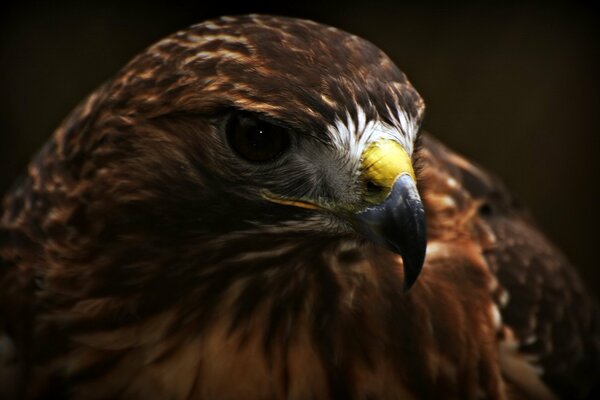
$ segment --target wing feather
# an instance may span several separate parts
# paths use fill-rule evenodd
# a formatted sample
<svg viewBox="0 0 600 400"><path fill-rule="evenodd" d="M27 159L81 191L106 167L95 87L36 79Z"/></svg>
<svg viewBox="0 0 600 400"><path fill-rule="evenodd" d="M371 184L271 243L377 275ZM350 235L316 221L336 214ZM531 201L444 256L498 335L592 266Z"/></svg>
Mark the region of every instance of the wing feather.
<svg viewBox="0 0 600 400"><path fill-rule="evenodd" d="M527 213L497 178L453 152L427 135L424 139L424 147L428 153L427 161L439 176L435 182L439 182L441 178L454 182L456 189L448 194L456 201L477 205L477 213L471 213L472 225L487 233L479 236L480 245L490 270L498 279L498 286L491 297L500 311L503 325L500 334L504 349L514 350L538 372L546 384L563 398L585 398L600 380L600 315L597 305L581 281L574 267L556 247L543 235Z"/></svg>

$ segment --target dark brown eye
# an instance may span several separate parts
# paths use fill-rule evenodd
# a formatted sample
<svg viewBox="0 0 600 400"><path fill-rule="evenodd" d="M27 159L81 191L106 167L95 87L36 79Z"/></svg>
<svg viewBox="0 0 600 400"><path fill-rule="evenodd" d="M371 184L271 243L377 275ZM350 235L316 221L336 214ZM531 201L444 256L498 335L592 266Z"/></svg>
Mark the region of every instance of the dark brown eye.
<svg viewBox="0 0 600 400"><path fill-rule="evenodd" d="M289 131L284 128L264 121L250 115L242 114L237 114L232 117L227 126L227 137L230 145L240 156L249 161L256 162L267 162L273 160L283 153L289 146L290 142Z"/></svg>

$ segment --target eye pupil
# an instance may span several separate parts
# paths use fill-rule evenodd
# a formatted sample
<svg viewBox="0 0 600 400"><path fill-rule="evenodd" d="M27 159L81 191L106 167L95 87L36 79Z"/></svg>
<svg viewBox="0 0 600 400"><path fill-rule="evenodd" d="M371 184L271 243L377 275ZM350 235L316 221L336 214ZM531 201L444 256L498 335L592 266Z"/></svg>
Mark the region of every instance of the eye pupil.
<svg viewBox="0 0 600 400"><path fill-rule="evenodd" d="M267 162L275 159L289 147L289 134L285 128L275 125L259 119L253 116L240 113L232 117L227 126L227 135L229 143L236 153L248 161L257 162Z"/></svg>

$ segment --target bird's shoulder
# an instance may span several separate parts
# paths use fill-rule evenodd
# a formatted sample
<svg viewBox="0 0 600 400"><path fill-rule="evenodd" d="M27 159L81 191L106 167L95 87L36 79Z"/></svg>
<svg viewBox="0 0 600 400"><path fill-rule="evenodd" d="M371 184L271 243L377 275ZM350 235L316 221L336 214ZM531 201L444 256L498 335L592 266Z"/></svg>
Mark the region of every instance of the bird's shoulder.
<svg viewBox="0 0 600 400"><path fill-rule="evenodd" d="M499 312L499 328L500 359L504 376L518 386L531 386L532 379L525 370L540 376L556 394L573 398L584 397L600 379L600 315L597 305L586 289L575 268L538 228L527 211L505 187L500 180L479 166L452 151L431 136L424 135L420 161L423 165L423 192L427 210L430 247L434 251L438 242L444 248L453 243L469 243L474 253L481 256L487 268L495 279L489 298Z"/></svg>

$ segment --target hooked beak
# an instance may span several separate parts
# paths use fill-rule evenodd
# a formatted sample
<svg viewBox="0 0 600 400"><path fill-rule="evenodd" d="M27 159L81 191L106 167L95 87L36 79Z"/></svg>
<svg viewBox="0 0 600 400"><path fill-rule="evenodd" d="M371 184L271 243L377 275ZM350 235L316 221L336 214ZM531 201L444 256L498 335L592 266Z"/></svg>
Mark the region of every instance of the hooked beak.
<svg viewBox="0 0 600 400"><path fill-rule="evenodd" d="M407 292L418 278L424 262L426 246L426 235L425 212L414 181L408 174L402 174L395 181L388 196L383 202L360 211L355 216L358 222L357 227L365 236L374 242L402 256L404 268L404 288Z"/></svg>
<svg viewBox="0 0 600 400"><path fill-rule="evenodd" d="M427 240L424 208L416 186L416 179L410 156L398 142L387 139L382 139L371 144L363 152L361 161L363 166L362 179L372 188L377 188L372 194L367 194L366 199L370 205L355 214L356 229L372 241L402 256L404 267L404 285L405 291L409 290L418 278L424 262Z"/></svg>

